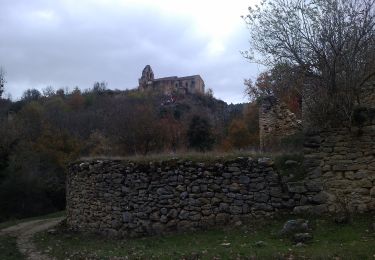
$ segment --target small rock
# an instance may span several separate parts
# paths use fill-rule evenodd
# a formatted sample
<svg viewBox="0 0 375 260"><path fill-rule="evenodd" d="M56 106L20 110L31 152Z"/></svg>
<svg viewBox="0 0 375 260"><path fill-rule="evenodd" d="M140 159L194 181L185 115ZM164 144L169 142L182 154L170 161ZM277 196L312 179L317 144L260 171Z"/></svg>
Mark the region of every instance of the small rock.
<svg viewBox="0 0 375 260"><path fill-rule="evenodd" d="M287 166L293 166L298 165L298 162L293 160L287 160L287 162L286 160L284 164Z"/></svg>
<svg viewBox="0 0 375 260"><path fill-rule="evenodd" d="M237 221L233 224L236 226L241 226L242 225L242 221L238 220L240 221Z"/></svg>
<svg viewBox="0 0 375 260"><path fill-rule="evenodd" d="M303 219L299 219L295 220L288 220L284 225L281 231L280 230L280 235L284 236L285 235L289 235L297 233L306 232L307 232L309 228L308 225L308 221Z"/></svg>
<svg viewBox="0 0 375 260"><path fill-rule="evenodd" d="M303 247L306 245L304 243L300 242L299 242L294 246L297 247Z"/></svg>
<svg viewBox="0 0 375 260"><path fill-rule="evenodd" d="M296 233L295 235L294 233L293 239L295 243L304 243L309 241L312 240L313 237L312 234L308 233Z"/></svg>
<svg viewBox="0 0 375 260"><path fill-rule="evenodd" d="M266 166L271 166L275 163L274 162L273 160L269 158L263 157L264 158L259 158L258 161L258 163Z"/></svg>
<svg viewBox="0 0 375 260"><path fill-rule="evenodd" d="M258 241L254 243L254 246L259 247L265 247L267 244L263 241Z"/></svg>
<svg viewBox="0 0 375 260"><path fill-rule="evenodd" d="M49 229L47 232L48 234L53 235L57 234L57 230L55 229Z"/></svg>

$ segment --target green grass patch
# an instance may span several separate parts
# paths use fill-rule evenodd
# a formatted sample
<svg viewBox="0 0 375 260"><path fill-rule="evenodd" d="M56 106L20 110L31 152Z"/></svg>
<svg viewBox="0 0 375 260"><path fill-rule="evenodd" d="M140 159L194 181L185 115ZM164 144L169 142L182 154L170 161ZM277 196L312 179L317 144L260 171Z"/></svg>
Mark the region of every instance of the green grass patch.
<svg viewBox="0 0 375 260"><path fill-rule="evenodd" d="M270 158L276 161L277 159L280 163L282 161L280 160L289 158L293 160L297 160L301 162L303 158L300 154L292 153L279 152L267 153L262 153L254 151L234 151L230 152L184 152L173 154L157 154L141 155L125 157L111 157L105 156L87 157L83 157L75 163L91 161L94 160L109 160L122 161L126 164L132 162L142 164L149 164L150 162L157 163L166 163L169 165L171 165L183 162L203 163L212 164L217 162L220 163L230 163L240 158L251 158L256 160L260 158Z"/></svg>
<svg viewBox="0 0 375 260"><path fill-rule="evenodd" d="M42 251L48 249L51 255L60 259L82 259L86 257L90 259L110 259L114 257L123 257L127 259L286 259L290 257L294 259L374 259L375 251L375 235L371 227L374 217L369 215L354 216L352 224L338 225L329 219L310 219L314 240L307 244L297 248L288 238L281 238L278 234L286 220L295 217L284 217L272 220L259 220L250 222L238 227L230 226L204 231L122 240L107 240L102 237L93 235L72 233L61 231L57 234L40 233L34 239ZM257 245L257 241L264 241L264 246Z"/></svg>
<svg viewBox="0 0 375 260"><path fill-rule="evenodd" d="M5 260L20 260L25 259L22 254L18 251L16 243L16 239L15 237L7 236L0 236L0 259Z"/></svg>
<svg viewBox="0 0 375 260"><path fill-rule="evenodd" d="M141 155L137 155L126 157L109 157L105 156L89 157L84 157L79 161L104 160L117 160L127 162L147 163L152 162L177 161L176 162L180 161L205 162L213 162L227 160L231 160L235 159L239 157L253 157L251 158L267 157L267 156L253 151L243 152L238 151L236 152L230 152L226 153L216 152L184 152L173 154L157 154Z"/></svg>
<svg viewBox="0 0 375 260"><path fill-rule="evenodd" d="M13 219L5 222L1 222L0 225L0 230L11 226L16 225L20 223L26 222L34 220L54 218L61 217L65 216L65 211L58 211L60 212L56 212L46 215L33 217L29 218L19 219Z"/></svg>

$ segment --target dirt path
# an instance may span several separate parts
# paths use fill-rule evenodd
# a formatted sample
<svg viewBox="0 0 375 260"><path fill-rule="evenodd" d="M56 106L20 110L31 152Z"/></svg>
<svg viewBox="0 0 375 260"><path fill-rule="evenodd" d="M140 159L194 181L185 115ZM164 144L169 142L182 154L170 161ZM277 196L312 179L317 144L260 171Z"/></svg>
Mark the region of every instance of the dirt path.
<svg viewBox="0 0 375 260"><path fill-rule="evenodd" d="M62 216L60 218L47 219L43 220L36 220L22 223L0 230L0 235L8 235L17 237L17 246L21 253L26 256L26 259L33 260L47 260L52 259L38 251L35 245L32 241L33 235L37 233L42 231L47 230L53 227L63 220Z"/></svg>

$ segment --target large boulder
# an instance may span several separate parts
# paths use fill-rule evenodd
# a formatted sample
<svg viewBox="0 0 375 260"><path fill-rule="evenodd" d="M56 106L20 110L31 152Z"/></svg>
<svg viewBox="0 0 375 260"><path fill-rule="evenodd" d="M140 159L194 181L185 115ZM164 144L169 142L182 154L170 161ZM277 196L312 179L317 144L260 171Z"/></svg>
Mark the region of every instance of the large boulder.
<svg viewBox="0 0 375 260"><path fill-rule="evenodd" d="M293 235L299 233L307 233L307 232L309 229L308 221L303 219L297 219L295 220L288 220L284 225L280 233L281 236L288 236Z"/></svg>

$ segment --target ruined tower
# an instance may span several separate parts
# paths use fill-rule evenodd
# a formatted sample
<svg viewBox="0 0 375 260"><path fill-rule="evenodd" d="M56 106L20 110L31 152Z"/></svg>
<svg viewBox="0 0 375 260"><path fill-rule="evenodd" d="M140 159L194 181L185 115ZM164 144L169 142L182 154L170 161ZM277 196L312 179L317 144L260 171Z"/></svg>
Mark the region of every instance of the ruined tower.
<svg viewBox="0 0 375 260"><path fill-rule="evenodd" d="M141 78L139 80L139 89L141 90L145 90L151 87L152 87L154 78L154 74L150 65L145 65L147 66L143 69Z"/></svg>
<svg viewBox="0 0 375 260"><path fill-rule="evenodd" d="M259 110L259 127L260 147L263 151L272 149L279 146L282 139L288 136L294 135L302 130L302 122L297 119L296 115L289 110L286 105L279 101L276 97L272 96L268 96L263 98Z"/></svg>

